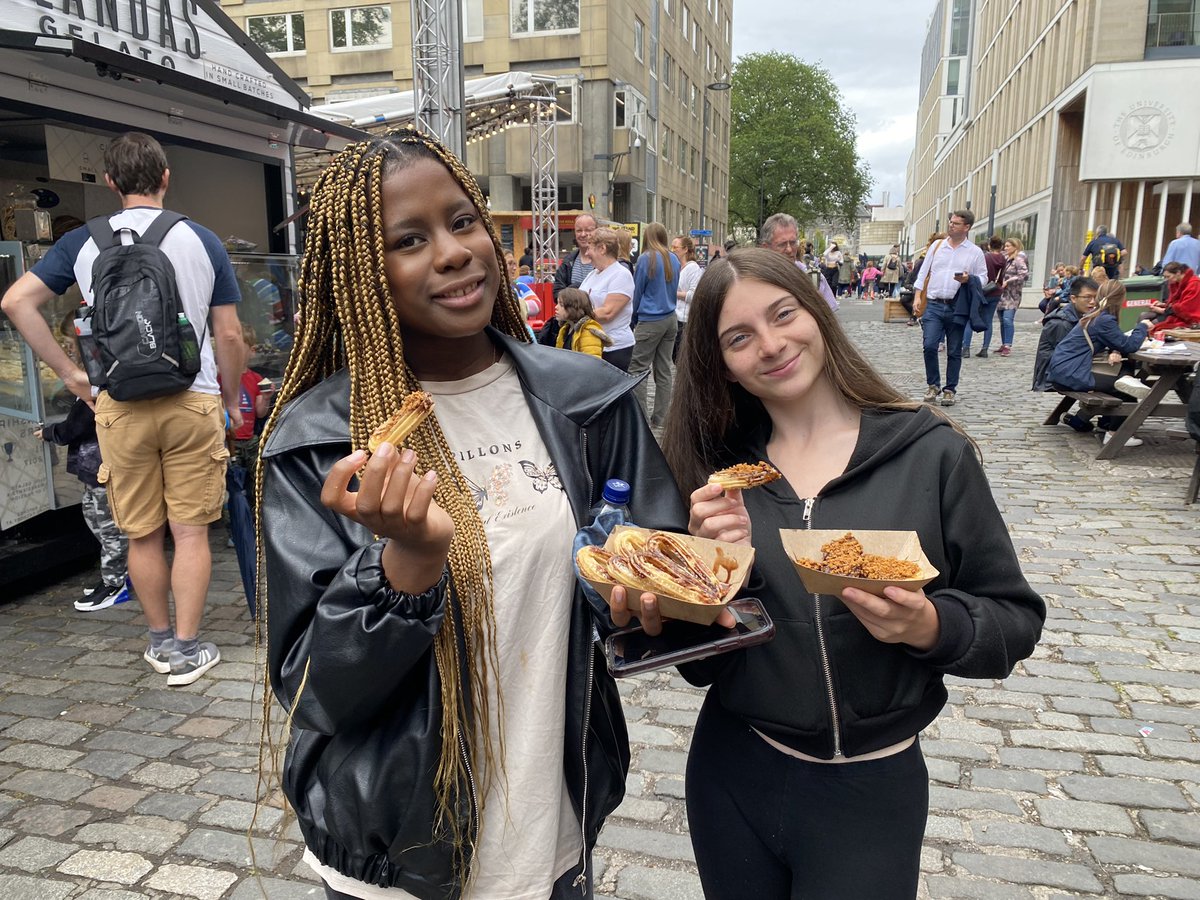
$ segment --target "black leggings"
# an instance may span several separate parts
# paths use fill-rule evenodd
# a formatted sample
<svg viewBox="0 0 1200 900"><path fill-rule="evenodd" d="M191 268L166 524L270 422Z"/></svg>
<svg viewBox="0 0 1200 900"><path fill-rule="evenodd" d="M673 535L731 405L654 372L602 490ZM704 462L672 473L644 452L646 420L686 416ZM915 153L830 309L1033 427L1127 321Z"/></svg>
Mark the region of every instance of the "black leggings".
<svg viewBox="0 0 1200 900"><path fill-rule="evenodd" d="M858 763L824 764L801 760L774 749L737 717L722 708L711 690L699 716L687 764L686 797L690 834L706 900L842 900L913 900L917 891L921 847L928 811L928 772L918 743L892 756Z"/></svg>

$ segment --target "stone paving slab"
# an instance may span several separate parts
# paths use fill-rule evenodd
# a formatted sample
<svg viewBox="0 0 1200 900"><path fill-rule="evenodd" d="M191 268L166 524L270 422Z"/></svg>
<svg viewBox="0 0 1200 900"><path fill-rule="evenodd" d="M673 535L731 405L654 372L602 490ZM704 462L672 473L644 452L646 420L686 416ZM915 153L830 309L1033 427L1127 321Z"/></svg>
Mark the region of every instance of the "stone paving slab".
<svg viewBox="0 0 1200 900"><path fill-rule="evenodd" d="M1037 900L1066 897L1200 898L1200 556L1195 551L1200 509L1181 504L1193 457L1192 445L1152 418L1141 432L1147 444L1097 462L1098 438L1041 423L1056 398L1028 392L1038 326L1022 311L1012 356L965 361L958 404L948 411L978 441L990 481L1028 575L1050 603L1050 620L1038 651L1005 682L949 679L950 704L921 737L931 776L931 811L922 858L920 897ZM135 603L85 615L70 608L92 572L0 606L0 897L21 900L120 900L192 897L204 900L319 900L324 895L302 862L298 834L275 804L260 806L253 848L245 835L255 811L261 699L252 631L232 552L216 529L212 532L215 565L206 636L219 642L224 661L194 685L172 690L141 661L145 628ZM687 748L703 694L672 672L627 679L620 686L634 747L627 798L602 834L596 855L597 895L625 900L698 900L702 895L687 834L683 778ZM879 306L853 305L838 313L850 335L886 377L914 398L924 390L918 329L881 323Z"/></svg>

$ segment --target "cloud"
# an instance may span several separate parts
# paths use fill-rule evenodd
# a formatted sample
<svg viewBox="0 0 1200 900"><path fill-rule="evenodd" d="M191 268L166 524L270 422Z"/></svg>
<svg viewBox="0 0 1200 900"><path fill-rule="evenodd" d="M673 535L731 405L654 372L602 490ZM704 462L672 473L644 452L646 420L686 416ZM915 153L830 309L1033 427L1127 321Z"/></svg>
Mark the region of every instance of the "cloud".
<svg viewBox="0 0 1200 900"><path fill-rule="evenodd" d="M815 10L811 4L797 4L784 8L764 0L744 0L734 9L734 58L750 53L776 51L795 55L807 63L819 65L829 72L849 109L854 112L858 125L858 153L869 164L873 181L871 202L880 202L884 191L890 192L890 204L903 204L907 163L915 140L920 58L928 21L936 0L924 0L924 14L913 15L909 7L891 0L855 0L851 14L832 14L833 6Z"/></svg>

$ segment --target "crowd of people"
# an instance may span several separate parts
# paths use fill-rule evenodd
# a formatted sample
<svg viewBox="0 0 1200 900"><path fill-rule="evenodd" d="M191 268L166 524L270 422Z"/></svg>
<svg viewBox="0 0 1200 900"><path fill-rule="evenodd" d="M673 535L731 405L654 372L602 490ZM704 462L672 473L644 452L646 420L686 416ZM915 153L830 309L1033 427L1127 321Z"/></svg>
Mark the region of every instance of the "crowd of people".
<svg viewBox="0 0 1200 900"><path fill-rule="evenodd" d="M654 593L614 587L608 601L584 593L573 564L573 545L595 519L609 478L628 482L627 516L639 526L754 547L755 563L746 584L777 625L771 642L682 666L682 675L707 691L689 752L686 785L689 830L706 898L915 897L930 783L918 736L946 704L945 675L1001 679L1037 645L1046 605L1026 581L970 436L940 407L954 406L971 332L981 332L985 358L998 320L1000 357L1010 356L1029 263L1017 236L972 242L973 212L957 209L911 261L895 246L877 259L858 259L833 243L817 256L787 213L767 218L753 247L731 248L702 267L693 238L650 222L635 257L627 233L582 214L553 281L554 314L533 334L522 264L498 242L482 191L463 163L432 137L409 131L354 144L337 154L316 183L308 216L294 348L279 391L247 369L256 335L241 329L225 251L201 225L174 223L160 249L176 266L185 320L201 324L199 368L188 390L118 400L60 348L37 309L76 280L93 305L92 265L103 248L89 227L71 232L3 298L5 312L78 399L70 420L41 434L71 445L90 498L127 544L128 573L149 630L144 660L172 685L192 684L221 659L199 634L209 573L207 528L220 514L227 422L243 462L257 469L259 596L269 695L288 715L282 788L297 816L307 861L330 898L503 897L557 900L593 896L592 856L602 825L622 800L631 759L619 691L594 642L635 621L651 636L669 628ZM1092 277L1058 265L1045 285L1042 329L1034 359L1034 390L1138 392L1127 359L1149 334L1200 321L1199 244L1182 224L1163 264L1171 298L1123 334L1120 242L1102 230L1085 251ZM808 593L783 545L781 529L913 530L937 575L923 587ZM898 297L923 329L924 398L910 400L878 374L838 323L838 296L856 292L868 299ZM156 141L134 134L110 143L104 176L123 204L110 227L145 234L161 214L170 175ZM408 397L429 396L433 412L401 441L371 439ZM714 470L765 460L783 477L752 491L709 483ZM102 590L125 588L122 557L106 547ZM168 567L162 540L170 529L177 552Z"/></svg>

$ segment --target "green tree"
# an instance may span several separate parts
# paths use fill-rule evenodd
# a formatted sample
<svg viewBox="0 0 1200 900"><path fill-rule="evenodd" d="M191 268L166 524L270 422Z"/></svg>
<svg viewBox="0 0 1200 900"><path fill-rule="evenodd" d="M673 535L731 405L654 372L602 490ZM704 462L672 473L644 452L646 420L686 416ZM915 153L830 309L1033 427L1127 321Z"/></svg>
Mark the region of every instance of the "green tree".
<svg viewBox="0 0 1200 900"><path fill-rule="evenodd" d="M856 147L856 121L826 70L807 64L792 54L772 52L748 54L736 60L732 77L730 156L730 219L738 225L758 227L763 219L778 211L792 214L803 227L820 222L853 223L856 209L866 201L871 184L868 166L859 158Z"/></svg>

